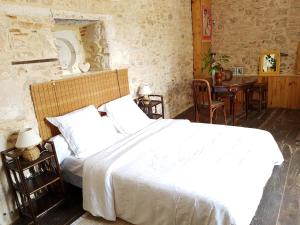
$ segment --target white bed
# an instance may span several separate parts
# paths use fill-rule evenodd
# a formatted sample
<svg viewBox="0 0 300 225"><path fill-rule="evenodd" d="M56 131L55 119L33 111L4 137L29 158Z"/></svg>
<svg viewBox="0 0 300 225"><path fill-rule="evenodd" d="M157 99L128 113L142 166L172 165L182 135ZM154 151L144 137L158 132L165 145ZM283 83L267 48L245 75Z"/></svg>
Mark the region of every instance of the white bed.
<svg viewBox="0 0 300 225"><path fill-rule="evenodd" d="M197 124L184 120L158 120L137 133L125 136L114 145L90 157L83 159L69 157L64 160L62 168L66 178L72 183L83 188L83 205L85 209L95 216L100 216L112 221L119 217L134 224L164 225L173 224L202 225L249 225L254 215L262 196L264 186L271 175L274 166L283 163L283 157L272 135L265 131L254 129L205 124ZM77 178L73 180L72 175Z"/></svg>

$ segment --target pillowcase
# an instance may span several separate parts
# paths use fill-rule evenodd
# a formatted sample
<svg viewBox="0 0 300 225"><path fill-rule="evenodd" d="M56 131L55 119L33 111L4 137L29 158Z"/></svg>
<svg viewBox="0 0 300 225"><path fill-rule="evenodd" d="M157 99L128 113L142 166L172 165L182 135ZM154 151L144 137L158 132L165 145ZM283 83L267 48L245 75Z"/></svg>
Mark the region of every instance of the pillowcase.
<svg viewBox="0 0 300 225"><path fill-rule="evenodd" d="M67 157L71 155L71 151L68 144L63 136L61 134L56 136L55 136L50 139L54 144L55 149L59 164L61 164L64 160ZM47 149L51 148L50 144L47 143L45 147Z"/></svg>
<svg viewBox="0 0 300 225"><path fill-rule="evenodd" d="M113 144L114 138L113 138L117 133L111 122L108 120L101 117L95 107L91 105L86 107L67 114L63 116L48 118L47 119L50 123L57 127L66 140L75 156L79 158L84 156L93 154Z"/></svg>
<svg viewBox="0 0 300 225"><path fill-rule="evenodd" d="M144 112L139 108L130 95L128 95L115 100L114 100L103 105L98 108L99 112L100 111L106 112L108 117L112 120L119 131L119 132L123 133L130 134L134 133L144 128L150 124L152 122Z"/></svg>

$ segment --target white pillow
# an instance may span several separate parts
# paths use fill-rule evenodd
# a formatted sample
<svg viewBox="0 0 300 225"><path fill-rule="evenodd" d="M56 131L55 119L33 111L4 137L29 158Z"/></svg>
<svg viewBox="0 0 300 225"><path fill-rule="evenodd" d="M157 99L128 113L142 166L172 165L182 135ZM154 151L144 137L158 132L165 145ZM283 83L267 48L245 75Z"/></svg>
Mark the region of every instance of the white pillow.
<svg viewBox="0 0 300 225"><path fill-rule="evenodd" d="M71 155L71 151L68 144L63 136L61 134L56 136L55 136L50 139L50 141L52 141L54 145L56 152L59 164L61 164L64 160L67 157ZM48 144L45 145L46 149L49 149L50 147L50 145Z"/></svg>
<svg viewBox="0 0 300 225"><path fill-rule="evenodd" d="M112 144L114 140L114 136L117 134L116 130L109 121L109 120L101 118L97 110L94 106L89 106L84 108L83 108L59 117L47 118L48 121L57 127L66 140L70 147L76 157L80 158L88 154L93 154L104 149Z"/></svg>
<svg viewBox="0 0 300 225"><path fill-rule="evenodd" d="M150 124L152 122L144 112L139 108L130 95L128 95L112 101L107 103L106 104L99 107L98 110L101 111L106 112L108 117L111 118L118 130L122 133L131 134L136 132L144 128Z"/></svg>

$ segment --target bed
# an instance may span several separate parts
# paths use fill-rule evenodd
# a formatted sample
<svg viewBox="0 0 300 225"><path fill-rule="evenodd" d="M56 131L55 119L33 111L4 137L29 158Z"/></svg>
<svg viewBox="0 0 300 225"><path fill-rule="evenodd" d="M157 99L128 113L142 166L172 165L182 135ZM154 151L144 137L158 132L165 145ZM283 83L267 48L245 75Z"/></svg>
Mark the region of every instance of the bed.
<svg viewBox="0 0 300 225"><path fill-rule="evenodd" d="M113 221L118 217L134 224L158 224L225 225L235 224L240 225L249 225L262 197L264 187L271 175L274 165L279 165L283 162L283 158L274 139L270 133L261 130L218 125L192 123L186 120L153 120L136 132L120 136L118 140L101 151L87 157L80 158L72 156L66 157L61 164L63 175L68 182L83 188L83 207L93 215ZM46 117L60 116L90 104L98 106L128 94L128 86L127 69L118 71L110 71L83 77L87 81L82 83L82 77L49 83L33 85L31 89L41 135L45 139L55 136L58 132L56 128L47 123ZM76 95L78 89L86 91ZM110 85L103 86L103 82ZM44 96L42 101L39 96ZM105 95L110 92L110 96Z"/></svg>

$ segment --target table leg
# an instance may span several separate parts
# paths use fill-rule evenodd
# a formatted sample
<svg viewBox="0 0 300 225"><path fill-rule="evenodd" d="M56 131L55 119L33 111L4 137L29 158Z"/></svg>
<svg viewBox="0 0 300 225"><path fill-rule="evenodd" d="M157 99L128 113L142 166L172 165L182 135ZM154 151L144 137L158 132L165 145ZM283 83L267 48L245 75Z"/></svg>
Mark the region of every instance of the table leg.
<svg viewBox="0 0 300 225"><path fill-rule="evenodd" d="M251 89L250 88L246 88L245 91L245 107L246 121L248 119L248 115L249 103L250 91Z"/></svg>
<svg viewBox="0 0 300 225"><path fill-rule="evenodd" d="M235 111L235 106L236 96L236 92L231 92L230 97L230 102L232 113L232 123L234 126L236 122L235 119L236 119L235 116L236 112Z"/></svg>

